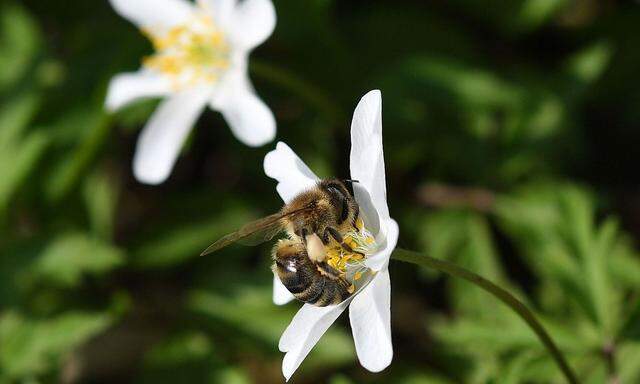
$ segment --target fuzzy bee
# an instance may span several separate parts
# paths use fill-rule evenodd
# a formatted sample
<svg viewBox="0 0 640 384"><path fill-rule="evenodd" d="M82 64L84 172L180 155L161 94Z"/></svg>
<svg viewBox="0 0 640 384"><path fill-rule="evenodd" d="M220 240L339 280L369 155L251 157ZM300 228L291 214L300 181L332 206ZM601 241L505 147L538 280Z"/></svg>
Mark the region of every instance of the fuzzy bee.
<svg viewBox="0 0 640 384"><path fill-rule="evenodd" d="M347 184L355 181L347 180L329 179L320 181L314 188L301 193L288 203L277 213L247 224L237 231L223 237L208 247L201 255L209 254L236 242L254 245L273 239L278 233L285 232L286 238L279 240L273 250L273 270L287 289L299 300L319 306L338 304L350 296L354 290L354 285L347 279L344 264L345 259L361 260L364 256L355 249L357 244L344 236L362 228L359 212L359 207ZM339 249L340 259L330 258L326 248L334 243Z"/></svg>

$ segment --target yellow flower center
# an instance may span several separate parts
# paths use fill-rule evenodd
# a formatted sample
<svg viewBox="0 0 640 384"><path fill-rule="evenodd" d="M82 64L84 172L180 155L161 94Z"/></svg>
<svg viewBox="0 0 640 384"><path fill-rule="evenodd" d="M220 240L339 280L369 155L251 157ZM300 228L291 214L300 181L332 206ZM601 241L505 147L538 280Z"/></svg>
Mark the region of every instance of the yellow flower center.
<svg viewBox="0 0 640 384"><path fill-rule="evenodd" d="M363 221L359 218L356 223L357 228L343 235L344 242L354 251L352 252L345 250L343 246L334 241L326 247L327 259L327 264L342 273L349 276L354 280L359 280L367 269L364 265L363 262L367 255L374 253L376 249L375 239L369 231L364 226ZM352 273L348 273L350 268Z"/></svg>
<svg viewBox="0 0 640 384"><path fill-rule="evenodd" d="M187 23L175 26L169 30L161 33L147 31L143 31L150 39L156 52L143 60L143 66L158 71L170 77L172 84L177 90L204 83L214 84L229 66L229 48L224 36L216 26L211 16L202 12Z"/></svg>

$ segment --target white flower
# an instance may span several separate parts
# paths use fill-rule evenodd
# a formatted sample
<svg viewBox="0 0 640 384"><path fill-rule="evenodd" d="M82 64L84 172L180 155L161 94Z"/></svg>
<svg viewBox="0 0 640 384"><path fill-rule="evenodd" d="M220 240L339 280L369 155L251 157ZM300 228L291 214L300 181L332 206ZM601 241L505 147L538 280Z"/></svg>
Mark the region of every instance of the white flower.
<svg viewBox="0 0 640 384"><path fill-rule="evenodd" d="M370 282L341 304L327 307L319 307L308 304L303 305L281 337L278 348L286 353L282 367L284 376L288 380L327 329L348 306L349 314L357 355L362 366L373 372L381 371L390 364L393 356L390 325L390 282L388 269L389 258L396 245L399 230L396 222L390 218L386 198L386 186L382 139L381 94L378 90L370 92L362 98L355 110L351 128L352 147L350 157L351 178L360 182L354 184L354 192L366 228L375 236L376 252L367 256L364 262L375 273ZM266 174L278 181L277 191L286 203L301 192L314 186L318 178L286 144L279 142L275 150L265 156L264 166ZM274 276L274 303L283 304L294 298Z"/></svg>
<svg viewBox="0 0 640 384"><path fill-rule="evenodd" d="M114 9L141 29L151 40L157 52L145 59L140 71L116 75L110 83L106 100L106 108L113 111L135 100L150 97L161 97L165 98L148 122L139 137L133 164L134 174L139 181L150 184L159 184L168 177L187 135L206 106L221 112L236 137L248 146L260 146L275 138L276 123L272 112L255 93L247 73L248 57L251 50L266 40L272 33L276 20L275 11L271 0L200 0L195 3L187 0L110 0Z"/></svg>

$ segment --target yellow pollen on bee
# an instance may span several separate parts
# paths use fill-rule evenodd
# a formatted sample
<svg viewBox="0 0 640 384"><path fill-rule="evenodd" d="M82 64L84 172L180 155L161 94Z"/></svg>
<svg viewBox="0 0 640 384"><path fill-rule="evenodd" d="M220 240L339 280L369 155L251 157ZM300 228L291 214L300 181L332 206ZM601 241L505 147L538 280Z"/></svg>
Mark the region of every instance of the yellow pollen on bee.
<svg viewBox="0 0 640 384"><path fill-rule="evenodd" d="M149 37L155 50L154 54L143 59L143 66L159 72L168 76L176 90L202 83L212 84L219 80L220 76L229 68L229 61L230 49L222 33L217 27L209 15L201 14L184 24L175 26L168 30L161 33L143 29L143 33Z"/></svg>

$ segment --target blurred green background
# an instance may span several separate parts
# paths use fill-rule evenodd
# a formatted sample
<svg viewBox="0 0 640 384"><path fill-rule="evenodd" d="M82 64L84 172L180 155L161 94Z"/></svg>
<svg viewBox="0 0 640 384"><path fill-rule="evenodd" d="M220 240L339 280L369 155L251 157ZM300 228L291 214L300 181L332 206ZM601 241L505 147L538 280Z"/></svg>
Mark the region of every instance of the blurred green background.
<svg viewBox="0 0 640 384"><path fill-rule="evenodd" d="M383 91L384 140L390 210L401 226L400 246L457 262L509 288L537 313L584 383L640 383L640 153L640 5L634 1L536 0L489 2L473 0L425 1L387 1L275 0L279 23L273 36L252 54L251 75L259 93L276 114L279 140L286 141L321 176L348 177L349 127L353 107L365 92L376 87ZM219 114L209 111L201 117L169 181L155 188L135 182L130 168L137 134L158 101L140 102L112 116L102 109L107 82L114 73L136 70L142 57L152 52L148 41L104 1L0 1L0 383L176 383L277 383L282 381L277 340L300 304L277 307L271 303L269 244L254 248L232 247L204 259L196 255L212 241L246 221L280 209L275 183L262 173L262 158L275 144L256 149L245 147L234 138ZM391 261L394 363L381 374L371 374L358 365L345 315L330 329L293 377L294 383L562 383L560 373L531 331L505 307L475 287L414 266Z"/></svg>

